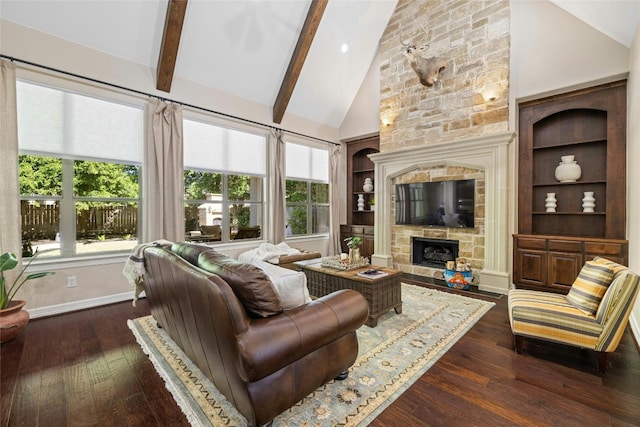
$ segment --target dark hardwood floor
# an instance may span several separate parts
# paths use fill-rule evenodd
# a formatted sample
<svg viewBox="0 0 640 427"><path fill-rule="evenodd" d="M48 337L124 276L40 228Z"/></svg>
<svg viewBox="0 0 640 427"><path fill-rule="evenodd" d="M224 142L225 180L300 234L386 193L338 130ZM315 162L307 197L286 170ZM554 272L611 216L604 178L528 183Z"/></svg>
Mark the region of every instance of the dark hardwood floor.
<svg viewBox="0 0 640 427"><path fill-rule="evenodd" d="M603 378L595 373L595 354L580 349L540 342L525 341L525 354L518 355L513 351L506 306L507 298L493 299L497 304L425 374L373 422L372 426L623 426L640 425L640 354L628 328L617 351L611 355L607 373ZM188 426L187 421L151 364L136 342L126 323L127 319L148 315L147 301L141 300L135 308L128 302L31 321L18 338L1 346L0 386L2 426Z"/></svg>

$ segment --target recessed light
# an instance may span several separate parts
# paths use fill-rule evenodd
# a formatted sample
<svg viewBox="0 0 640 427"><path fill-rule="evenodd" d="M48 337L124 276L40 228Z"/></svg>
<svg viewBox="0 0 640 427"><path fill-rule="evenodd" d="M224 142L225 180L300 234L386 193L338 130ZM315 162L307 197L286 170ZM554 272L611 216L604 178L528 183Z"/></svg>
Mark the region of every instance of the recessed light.
<svg viewBox="0 0 640 427"><path fill-rule="evenodd" d="M342 53L346 53L349 49L349 45L347 43L343 43L341 46L341 51Z"/></svg>

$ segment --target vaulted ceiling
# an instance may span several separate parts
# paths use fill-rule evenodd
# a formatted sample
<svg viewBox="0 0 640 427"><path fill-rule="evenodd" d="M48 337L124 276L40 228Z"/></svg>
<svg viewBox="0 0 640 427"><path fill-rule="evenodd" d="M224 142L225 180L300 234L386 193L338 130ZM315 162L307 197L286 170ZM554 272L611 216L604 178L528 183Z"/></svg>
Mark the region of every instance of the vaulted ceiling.
<svg viewBox="0 0 640 427"><path fill-rule="evenodd" d="M156 70L157 88L169 93L177 78L193 81L273 108L273 119L276 124L291 114L334 127L340 127L376 54L379 40L397 4L397 0L187 0L0 0L0 17L4 19ZM622 44L630 46L640 14L640 1L611 1L551 0L556 4Z"/></svg>

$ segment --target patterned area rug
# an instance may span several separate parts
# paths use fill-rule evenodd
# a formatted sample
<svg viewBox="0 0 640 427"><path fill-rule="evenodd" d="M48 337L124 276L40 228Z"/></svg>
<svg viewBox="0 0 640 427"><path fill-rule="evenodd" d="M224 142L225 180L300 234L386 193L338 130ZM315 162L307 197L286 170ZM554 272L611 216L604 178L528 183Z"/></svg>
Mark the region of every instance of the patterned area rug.
<svg viewBox="0 0 640 427"><path fill-rule="evenodd" d="M402 284L403 313L398 315L392 310L379 319L377 327L364 326L358 330L359 355L346 380L330 382L306 397L292 408L274 419L274 427L315 426L366 426L425 372L495 304L493 303L412 285ZM193 426L246 426L247 422L162 330L157 328L151 316L129 320L129 327L165 382L168 389Z"/></svg>

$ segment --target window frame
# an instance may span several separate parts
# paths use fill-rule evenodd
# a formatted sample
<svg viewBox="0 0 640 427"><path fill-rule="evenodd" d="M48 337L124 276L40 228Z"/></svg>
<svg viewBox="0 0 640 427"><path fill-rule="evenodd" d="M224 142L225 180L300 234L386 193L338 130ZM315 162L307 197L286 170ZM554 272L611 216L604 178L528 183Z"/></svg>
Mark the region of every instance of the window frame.
<svg viewBox="0 0 640 427"><path fill-rule="evenodd" d="M30 155L58 159L62 161L61 182L61 194L56 196L40 195L24 195L19 191L19 200L21 204L25 201L36 200L53 200L59 203L59 225L60 245L57 254L38 257L34 264L69 263L75 263L79 261L79 266L96 264L86 264L81 261L85 259L94 260L101 257L107 260L115 257L119 258L130 253L132 248L127 247L119 250L107 250L91 252L79 252L75 249L78 244L76 225L78 217L76 207L77 201L137 203L136 239L131 241L138 245L143 223L142 212L143 197L142 192L142 178L143 158L138 162L121 159L107 159L99 157L91 157L25 149L21 149L19 143L18 150L18 155ZM119 197L99 197L77 196L74 191L74 161L87 161L134 166L138 167L137 198ZM132 96L115 90L103 89L98 87L45 74L40 74L30 70L20 70L17 74L16 80L23 84L30 84L71 94L116 104L140 110L140 152L142 157L145 129L145 101L137 96Z"/></svg>
<svg viewBox="0 0 640 427"><path fill-rule="evenodd" d="M293 144L313 149L326 151L327 155L327 174L326 181L309 177L305 178L289 176L285 169L285 182L292 181L305 182L307 185L307 197L305 202L288 202L285 195L285 238L298 238L328 236L330 233L330 217L331 213L330 206L332 184L330 181L330 160L331 152L327 145L295 138L286 137L285 140L285 148L289 144ZM307 234L289 234L288 228L289 218L288 210L290 206L306 206L306 226ZM326 207L328 211L327 213L329 217L327 225L327 232L313 232L313 209L320 206ZM311 186L314 184L327 184L327 203L312 202L312 196Z"/></svg>
<svg viewBox="0 0 640 427"><path fill-rule="evenodd" d="M183 112L183 120L189 120L238 132L246 133L264 138L265 150L265 156L264 175L254 173L231 171L223 171L201 168L187 168L183 163L183 173L188 170L200 172L222 174L221 201L217 200L213 203L221 203L222 209L221 239L202 242L212 246L234 244L264 240L267 232L270 219L267 210L269 202L268 189L270 184L269 165L270 148L268 135L266 130L252 126L238 123L234 121L215 118L194 110L185 108ZM236 203L240 203L259 206L258 211L260 231L260 238L234 240L231 235L231 228L230 207ZM261 178L260 200L251 198L247 200L231 200L229 196L228 177L238 175ZM212 201L204 199L187 199L183 180L183 205L186 209L186 204L203 204ZM184 235L186 239L189 232L186 228L186 215Z"/></svg>

